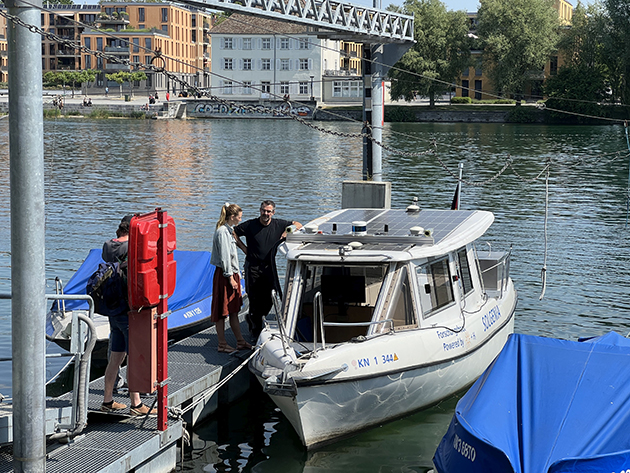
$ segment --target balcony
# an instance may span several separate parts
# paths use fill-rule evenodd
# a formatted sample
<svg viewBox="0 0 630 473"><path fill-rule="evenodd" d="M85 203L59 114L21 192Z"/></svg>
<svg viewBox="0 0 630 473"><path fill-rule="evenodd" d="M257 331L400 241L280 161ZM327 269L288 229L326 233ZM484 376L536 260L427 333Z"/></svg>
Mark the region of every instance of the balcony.
<svg viewBox="0 0 630 473"><path fill-rule="evenodd" d="M112 46L106 46L104 49L106 53L113 53L111 54L126 56L128 59L130 52L130 50L128 46L124 47Z"/></svg>
<svg viewBox="0 0 630 473"><path fill-rule="evenodd" d="M110 63L106 63L105 66L105 70L112 71L129 71L131 70L131 66L124 64Z"/></svg>
<svg viewBox="0 0 630 473"><path fill-rule="evenodd" d="M65 49L63 50L57 50L56 52L56 56L77 56L80 55L76 53L76 50L72 49Z"/></svg>
<svg viewBox="0 0 630 473"><path fill-rule="evenodd" d="M324 76L334 76L343 77L358 76L358 70L356 69L351 69L347 70L345 69L342 69L338 70L325 70L324 72Z"/></svg>

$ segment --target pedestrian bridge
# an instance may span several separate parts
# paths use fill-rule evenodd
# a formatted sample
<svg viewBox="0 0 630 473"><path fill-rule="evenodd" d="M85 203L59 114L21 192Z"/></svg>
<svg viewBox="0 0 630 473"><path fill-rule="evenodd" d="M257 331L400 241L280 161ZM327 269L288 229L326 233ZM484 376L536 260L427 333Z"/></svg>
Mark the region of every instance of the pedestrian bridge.
<svg viewBox="0 0 630 473"><path fill-rule="evenodd" d="M312 27L317 35L331 39L367 43L414 43L414 18L410 16L375 8L366 7L339 0L178 0L178 3L188 4L199 8L236 12L256 16L302 24Z"/></svg>

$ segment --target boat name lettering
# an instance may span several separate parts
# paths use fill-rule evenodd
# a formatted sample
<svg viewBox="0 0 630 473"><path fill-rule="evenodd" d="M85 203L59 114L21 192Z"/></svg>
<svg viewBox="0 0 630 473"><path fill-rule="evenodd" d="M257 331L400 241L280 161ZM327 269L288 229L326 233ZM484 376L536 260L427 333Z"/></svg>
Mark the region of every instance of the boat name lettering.
<svg viewBox="0 0 630 473"><path fill-rule="evenodd" d="M464 340L460 338L458 338L458 339L452 342L448 343L443 343L443 347L444 351L448 351L456 348L463 347L464 347Z"/></svg>
<svg viewBox="0 0 630 473"><path fill-rule="evenodd" d="M474 447L468 444L464 441L455 433L453 444L454 449L464 457L474 463L476 456L476 452Z"/></svg>
<svg viewBox="0 0 630 473"><path fill-rule="evenodd" d="M456 336L461 329L460 327L456 327L452 330L437 330L436 332L439 339L447 338L449 337Z"/></svg>
<svg viewBox="0 0 630 473"><path fill-rule="evenodd" d="M482 317L482 321L484 328L484 332L489 329L501 318L501 314L498 306L495 306L485 315Z"/></svg>
<svg viewBox="0 0 630 473"><path fill-rule="evenodd" d="M184 313L183 316L185 318L189 318L193 317L197 315L201 315L202 314L202 310L198 307L195 308Z"/></svg>

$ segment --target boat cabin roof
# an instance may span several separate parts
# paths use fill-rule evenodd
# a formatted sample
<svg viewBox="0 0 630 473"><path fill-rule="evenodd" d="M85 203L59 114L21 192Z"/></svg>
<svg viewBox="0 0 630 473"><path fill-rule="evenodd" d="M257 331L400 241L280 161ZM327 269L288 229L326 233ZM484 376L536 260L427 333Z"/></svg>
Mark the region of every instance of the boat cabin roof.
<svg viewBox="0 0 630 473"><path fill-rule="evenodd" d="M389 260L410 259L442 255L459 248L475 240L485 233L494 220L492 212L473 210L424 210L414 211L387 209L342 209L325 215L314 220L305 225L302 231L287 235L288 259L295 259L307 255L324 257L337 255L339 248L350 245L355 255L361 254L367 256L373 252L386 253ZM364 222L366 226L357 225L358 222Z"/></svg>

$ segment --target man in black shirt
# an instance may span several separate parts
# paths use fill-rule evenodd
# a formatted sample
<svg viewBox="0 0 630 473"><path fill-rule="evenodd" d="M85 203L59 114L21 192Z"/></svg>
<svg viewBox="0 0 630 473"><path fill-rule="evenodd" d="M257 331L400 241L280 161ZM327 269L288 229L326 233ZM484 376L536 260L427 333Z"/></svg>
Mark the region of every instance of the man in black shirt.
<svg viewBox="0 0 630 473"><path fill-rule="evenodd" d="M272 218L275 213L275 203L270 200L266 200L261 203L259 218L247 220L234 228L237 244L246 254L245 267L245 275L246 287L249 300L248 324L252 335L256 340L263 328L263 320L269 312L273 304L271 297L275 276L273 272L272 259L272 251L276 243L283 237L288 226L295 225L297 230L303 226L299 222ZM247 246L240 239L243 235L246 239Z"/></svg>

